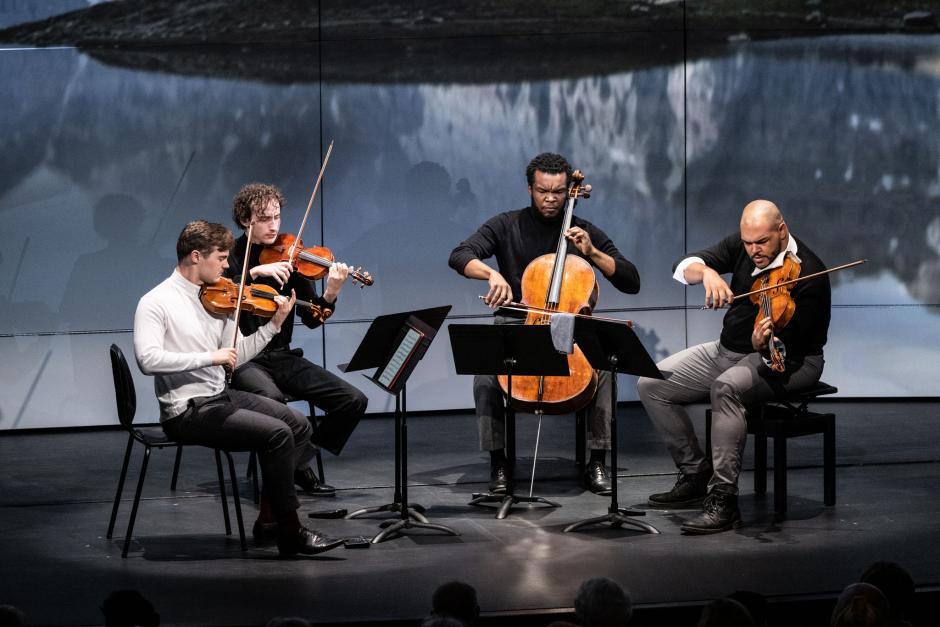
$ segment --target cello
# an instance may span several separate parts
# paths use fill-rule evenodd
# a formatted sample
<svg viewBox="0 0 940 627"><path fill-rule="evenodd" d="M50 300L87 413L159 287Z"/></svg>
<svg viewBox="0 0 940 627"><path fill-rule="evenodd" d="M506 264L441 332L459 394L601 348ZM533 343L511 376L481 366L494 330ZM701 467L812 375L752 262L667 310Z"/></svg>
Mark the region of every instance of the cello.
<svg viewBox="0 0 940 627"><path fill-rule="evenodd" d="M599 289L592 266L581 257L567 254L568 242L564 234L571 226L574 208L579 197L588 197L590 188L583 186L584 175L578 170L571 174L556 252L540 256L528 264L522 276L522 304L531 307L524 324L549 324L553 313L589 315L597 302ZM513 376L511 402L518 411L549 414L564 414L580 410L593 398L597 387L597 375L580 349L575 344L573 353L567 355L569 376ZM500 374L497 379L506 395L508 387L508 378Z"/></svg>

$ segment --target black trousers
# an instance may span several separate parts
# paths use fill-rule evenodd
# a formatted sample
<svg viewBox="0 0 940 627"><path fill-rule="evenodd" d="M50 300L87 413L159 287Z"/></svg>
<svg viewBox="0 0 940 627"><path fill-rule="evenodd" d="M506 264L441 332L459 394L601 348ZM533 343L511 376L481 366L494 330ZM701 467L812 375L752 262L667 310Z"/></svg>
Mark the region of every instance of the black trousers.
<svg viewBox="0 0 940 627"><path fill-rule="evenodd" d="M294 488L293 473L298 464L308 462L312 451L308 443L312 427L303 415L283 404L262 396L236 390L228 390L216 396L191 399L189 407L184 413L162 423L163 430L172 439L185 444L196 444L233 451L256 450L265 492L276 516L285 516L300 507Z"/></svg>
<svg viewBox="0 0 940 627"><path fill-rule="evenodd" d="M313 431L311 438L313 444L338 456L367 409L368 399L362 392L338 376L304 358L301 349L264 351L247 363L237 368L233 376L232 387L264 396L283 402L285 394L299 400L307 400L312 416L314 407L320 408L325 414Z"/></svg>

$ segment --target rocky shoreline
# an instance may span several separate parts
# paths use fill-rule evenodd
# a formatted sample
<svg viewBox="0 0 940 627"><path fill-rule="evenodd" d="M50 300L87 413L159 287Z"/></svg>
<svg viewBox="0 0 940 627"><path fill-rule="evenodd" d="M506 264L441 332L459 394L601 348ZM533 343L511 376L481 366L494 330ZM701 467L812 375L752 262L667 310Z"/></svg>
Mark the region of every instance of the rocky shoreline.
<svg viewBox="0 0 940 627"><path fill-rule="evenodd" d="M594 2L480 0L473 3L432 0L415 3L394 3L354 0L322 4L296 0L191 0L122 0L108 2L0 31L0 42L40 46L73 45L103 63L125 68L283 83L319 81L386 82L471 82L499 77L509 80L534 80L629 71L723 52L727 46L749 41L846 33L938 32L938 19L929 0L874 1L842 0L762 0L757 10L751 0L640 0L602 4L603 12L588 13Z"/></svg>

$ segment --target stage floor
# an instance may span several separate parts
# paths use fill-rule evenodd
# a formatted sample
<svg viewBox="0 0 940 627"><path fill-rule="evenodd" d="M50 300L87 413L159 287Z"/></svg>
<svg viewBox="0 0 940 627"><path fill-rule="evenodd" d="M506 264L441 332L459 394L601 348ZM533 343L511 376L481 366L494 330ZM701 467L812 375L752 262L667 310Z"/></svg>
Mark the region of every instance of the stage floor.
<svg viewBox="0 0 940 627"><path fill-rule="evenodd" d="M127 435L118 430L0 435L0 601L25 609L30 624L102 624L99 606L110 590L136 587L157 606L163 624L258 625L277 615L299 615L318 622L419 619L429 611L431 592L444 581L458 578L475 586L483 613L506 614L569 609L579 583L593 576L612 576L629 590L638 608L680 603L696 604L741 589L757 590L774 600L833 597L873 561L890 558L906 567L922 590L936 589L940 581L940 402L845 402L818 403L837 414L837 506L823 506L821 435L790 440L789 518L774 523L772 480L764 497L754 495L750 439L741 484L742 530L704 537L681 536L679 526L694 511L648 512L644 519L662 532L657 535L599 526L576 534L561 532L570 523L606 513L610 500L582 490L575 474L572 417L544 417L534 492L558 502L561 508L515 506L507 520L495 520L495 508L468 507L469 493L485 489L488 456L478 451L475 419L469 414L409 417L409 499L426 507L431 521L452 527L460 536L421 531L362 550L338 549L313 558L282 562L273 546L254 546L249 529L256 514L247 479L241 485L250 551L242 553L236 536L225 537L210 450L192 447L184 455L179 490L169 492L173 450L154 451L128 559L119 555L143 448L133 458L114 540L104 538ZM302 512L385 504L392 499L394 422L386 418L369 418L362 423L339 459L325 454L327 481L339 488L336 498L302 497ZM649 493L670 488L675 469L639 406L620 407L620 506L641 506ZM537 418L520 415L518 433L520 490L527 494ZM333 536L375 535L383 516L373 518L307 521ZM693 413L701 431L703 408ZM246 455L237 457L238 469L244 472Z"/></svg>

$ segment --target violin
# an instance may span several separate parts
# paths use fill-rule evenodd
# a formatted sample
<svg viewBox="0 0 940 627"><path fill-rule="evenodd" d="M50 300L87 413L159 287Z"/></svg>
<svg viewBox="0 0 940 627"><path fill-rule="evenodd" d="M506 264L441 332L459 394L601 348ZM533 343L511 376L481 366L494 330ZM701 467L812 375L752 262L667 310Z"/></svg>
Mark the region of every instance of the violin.
<svg viewBox="0 0 940 627"><path fill-rule="evenodd" d="M296 236L284 233L278 235L274 243L265 246L260 255L260 263L265 264L281 262L289 262L294 270L311 280L319 279L326 275L335 261L333 253L325 247L304 248L301 237L333 148L334 141L331 141L323 161L303 218ZM361 288L372 285L374 281L368 272L362 273L361 266L349 271L354 283Z"/></svg>
<svg viewBox="0 0 940 627"><path fill-rule="evenodd" d="M581 257L567 254L568 243L564 234L571 227L574 207L578 198L589 196L589 188L582 185L585 176L577 170L571 177L556 253L543 255L530 262L522 276L522 303L515 303L528 311L525 324L549 324L553 313L590 314L596 303L599 291L594 272L590 264ZM593 397L597 387L597 375L579 347L575 344L573 353L567 355L569 376L513 376L511 404L521 411L551 414L564 414L582 409ZM499 374L498 379L504 393L508 395L508 377Z"/></svg>
<svg viewBox="0 0 940 627"><path fill-rule="evenodd" d="M283 233L278 235L273 243L265 246L260 255L260 263L264 264L280 262L289 262L295 271L309 279L314 280L324 277L335 262L335 257L329 249L324 247L315 247L305 248L302 241L291 234ZM367 272L363 272L360 266L348 272L354 283L361 288L373 285L374 280Z"/></svg>
<svg viewBox="0 0 940 627"><path fill-rule="evenodd" d="M784 258L783 265L766 272L753 283L750 301L759 306L759 314L755 317L754 328L758 328L766 317L771 319L771 335L768 344L772 371L783 373L786 369L785 360L785 347L774 335L776 329L781 329L787 325L796 311L796 304L790 293L791 288L800 273L800 264L788 254Z"/></svg>
<svg viewBox="0 0 940 627"><path fill-rule="evenodd" d="M239 284L223 276L219 281L201 286L199 293L200 301L209 312L219 315L228 315L234 313L239 303ZM241 302L241 310L260 317L270 318L275 314L278 308L275 297L280 295L274 288L263 284L252 284L246 286L242 292ZM307 301L297 300L295 305L309 307L313 315L322 322L332 314L332 310Z"/></svg>

